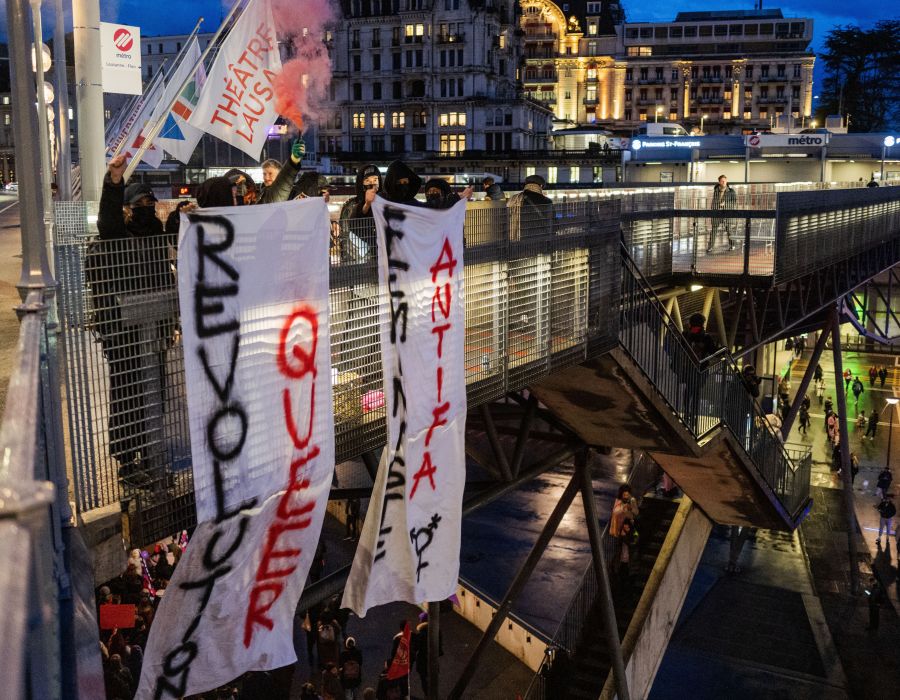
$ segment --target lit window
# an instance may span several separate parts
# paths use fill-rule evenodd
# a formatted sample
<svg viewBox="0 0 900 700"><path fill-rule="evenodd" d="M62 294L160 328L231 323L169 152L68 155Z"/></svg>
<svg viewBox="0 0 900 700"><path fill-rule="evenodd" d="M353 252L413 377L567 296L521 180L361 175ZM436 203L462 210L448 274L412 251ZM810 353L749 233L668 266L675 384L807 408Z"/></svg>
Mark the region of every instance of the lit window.
<svg viewBox="0 0 900 700"><path fill-rule="evenodd" d="M501 33L499 36L499 48L501 49L505 49L506 47L506 38L505 34Z"/></svg>
<svg viewBox="0 0 900 700"><path fill-rule="evenodd" d="M749 111L745 111L744 114L744 119L747 120L751 120L752 116L751 112Z"/></svg>
<svg viewBox="0 0 900 700"><path fill-rule="evenodd" d="M383 129L385 125L385 113L381 112L379 113L377 112L372 114L372 127L375 129Z"/></svg>
<svg viewBox="0 0 900 700"><path fill-rule="evenodd" d="M580 181L580 166L572 166L570 169L570 182L575 183Z"/></svg>
<svg viewBox="0 0 900 700"><path fill-rule="evenodd" d="M526 166L526 177L528 177L535 174L536 170L534 166Z"/></svg>
<svg viewBox="0 0 900 700"><path fill-rule="evenodd" d="M463 134L440 134L440 153L453 154L464 152L466 148L466 136Z"/></svg>
<svg viewBox="0 0 900 700"><path fill-rule="evenodd" d="M466 126L466 112L453 112L451 113L443 113L439 115L439 126L443 127Z"/></svg>
<svg viewBox="0 0 900 700"><path fill-rule="evenodd" d="M392 128L405 128L405 112L392 112Z"/></svg>
<svg viewBox="0 0 900 700"><path fill-rule="evenodd" d="M10 97L8 96L3 96L2 100L2 104L7 105L11 104L10 103Z"/></svg>
<svg viewBox="0 0 900 700"><path fill-rule="evenodd" d="M558 170L557 166L549 166L548 171L547 182L553 184L557 182Z"/></svg>
<svg viewBox="0 0 900 700"><path fill-rule="evenodd" d="M364 129L366 124L366 117L365 113L354 113L352 119L352 124L354 129Z"/></svg>
<svg viewBox="0 0 900 700"><path fill-rule="evenodd" d="M597 77L597 69L595 68L591 68L587 69L587 79L592 80L596 79Z"/></svg>

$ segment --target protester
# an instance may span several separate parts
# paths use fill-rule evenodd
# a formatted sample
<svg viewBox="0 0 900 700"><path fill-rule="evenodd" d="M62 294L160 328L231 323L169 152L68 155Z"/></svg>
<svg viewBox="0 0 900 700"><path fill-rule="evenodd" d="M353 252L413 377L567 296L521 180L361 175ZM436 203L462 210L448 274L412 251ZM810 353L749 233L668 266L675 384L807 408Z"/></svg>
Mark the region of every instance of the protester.
<svg viewBox="0 0 900 700"><path fill-rule="evenodd" d="M175 208L167 217L164 227L165 234L178 234L180 227L180 217L181 213L187 213L196 209L198 205L188 200L183 200L178 202Z"/></svg>
<svg viewBox="0 0 900 700"><path fill-rule="evenodd" d="M896 507L892 501L893 495L888 493L883 488L881 502L875 507L878 512L880 517L878 535L876 541L880 547L882 531L884 532L888 542L890 537L893 518L896 514Z"/></svg>
<svg viewBox="0 0 900 700"><path fill-rule="evenodd" d="M451 207L460 200L460 196L453 192L448 182L441 178L432 178L425 183L424 191L426 207L434 209L446 209Z"/></svg>
<svg viewBox="0 0 900 700"><path fill-rule="evenodd" d="M704 360L717 351L718 347L711 335L707 332L705 327L706 319L704 315L699 313L690 315L688 327L682 334L697 360L699 362Z"/></svg>
<svg viewBox="0 0 900 700"><path fill-rule="evenodd" d="M321 688L323 700L339 700L344 697L344 692L339 675L339 670L336 663L329 661L324 666L321 676Z"/></svg>
<svg viewBox="0 0 900 700"><path fill-rule="evenodd" d="M282 168L282 166L280 162L274 159L268 159L263 162L261 167L262 171L262 182L260 188L260 200L264 196L267 189L273 185Z"/></svg>
<svg viewBox="0 0 900 700"><path fill-rule="evenodd" d="M840 419L837 413L832 413L826 418L827 428L827 433L829 441L833 444L839 439Z"/></svg>
<svg viewBox="0 0 900 700"><path fill-rule="evenodd" d="M628 484L624 484L619 487L609 523L609 532L612 537L620 537L622 526L626 520L636 520L639 514L639 508L636 500L632 494L631 488Z"/></svg>
<svg viewBox="0 0 900 700"><path fill-rule="evenodd" d="M205 180L199 187L196 194L197 202L198 206L202 208L236 206L237 202L236 188L234 183L226 177L222 176L217 176Z"/></svg>
<svg viewBox="0 0 900 700"><path fill-rule="evenodd" d="M845 394L849 389L850 384L853 378L852 369L851 371L849 368L844 371L843 375L845 386Z"/></svg>
<svg viewBox="0 0 900 700"><path fill-rule="evenodd" d="M345 202L340 213L340 220L355 219L372 217L371 204L382 187L382 178L380 170L374 165L361 166L357 173L355 188L355 195Z"/></svg>
<svg viewBox="0 0 900 700"><path fill-rule="evenodd" d="M329 663L337 665L340 657L341 635L342 630L340 625L328 608L322 611L317 628L317 649L318 661L320 668L327 668Z"/></svg>
<svg viewBox="0 0 900 700"><path fill-rule="evenodd" d="M879 183L876 180L874 174L873 174L870 179L866 186L869 188L878 187L879 187Z"/></svg>
<svg viewBox="0 0 900 700"><path fill-rule="evenodd" d="M728 185L727 178L724 174L719 176L717 183L713 188L711 204L711 210L718 211L736 208L736 192ZM719 232L724 229L728 240L729 250L734 250L735 244L731 234L731 223L729 218L713 216L710 237L706 252L710 254L715 246Z"/></svg>
<svg viewBox="0 0 900 700"><path fill-rule="evenodd" d="M286 201L291 198L291 191L305 151L305 144L302 139L296 139L292 145L290 155L281 166L271 183L266 185L261 191L257 199L257 203L264 204ZM267 176L264 162L263 178L264 184Z"/></svg>
<svg viewBox="0 0 900 700"><path fill-rule="evenodd" d="M92 328L98 335L109 366L108 378L109 386L108 425L110 454L119 464L119 477L130 486L145 487L150 485L151 442L146 423L145 403L150 390L144 353L155 352L159 386L165 387L167 349L173 344L178 304L171 304L171 316L157 322L149 332L155 338L150 343L134 323L126 323L123 316L129 301L151 293L170 292L174 299L176 281L170 266L174 237L165 234L163 224L156 215L156 198L148 185L137 183L126 186L123 178L127 163L125 157L118 156L110 161L103 184L97 222L99 238L88 247L84 263L86 281L91 291Z"/></svg>
<svg viewBox="0 0 900 700"><path fill-rule="evenodd" d="M553 205L551 200L543 194L545 179L537 174L526 177L523 191L513 196L508 202L509 218L509 234L511 240L522 240L530 238L545 238L551 236L553 229Z"/></svg>
<svg viewBox="0 0 900 700"><path fill-rule="evenodd" d="M506 199L505 194L499 184L496 183L493 177L487 176L482 181L482 186L485 192L486 199L492 201L502 201Z"/></svg>
<svg viewBox="0 0 900 700"><path fill-rule="evenodd" d="M760 394L760 385L762 380L757 374L754 366L748 364L743 367L741 374L741 378L745 388L750 395L755 398L759 398Z"/></svg>
<svg viewBox="0 0 900 700"><path fill-rule="evenodd" d="M326 177L316 172L305 172L298 177L289 194L289 199L300 199L320 197L327 201L330 197L330 186Z"/></svg>
<svg viewBox="0 0 900 700"><path fill-rule="evenodd" d="M387 200L399 204L418 205L416 198L422 185L422 178L401 160L395 160L390 163L386 172L381 195Z"/></svg>
<svg viewBox="0 0 900 700"><path fill-rule="evenodd" d="M778 395L780 400L784 403L788 403L791 389L791 385L789 373L783 376L779 382L778 387Z"/></svg>
<svg viewBox="0 0 900 700"><path fill-rule="evenodd" d="M865 429L867 423L865 411L860 411L856 421L856 428L857 432L863 432Z"/></svg>

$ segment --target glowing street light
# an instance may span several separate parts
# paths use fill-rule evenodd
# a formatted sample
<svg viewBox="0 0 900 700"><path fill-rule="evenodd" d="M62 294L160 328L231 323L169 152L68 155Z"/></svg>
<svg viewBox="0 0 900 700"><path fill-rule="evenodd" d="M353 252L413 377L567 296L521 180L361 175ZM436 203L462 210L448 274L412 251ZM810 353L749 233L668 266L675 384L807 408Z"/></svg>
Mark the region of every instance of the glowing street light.
<svg viewBox="0 0 900 700"><path fill-rule="evenodd" d="M658 123L660 114L661 114L663 110L662 106L657 106L655 110L655 123Z"/></svg>
<svg viewBox="0 0 900 700"><path fill-rule="evenodd" d="M880 181L884 183L884 168L885 164L886 150L892 147L896 144L897 140L893 135L888 135L883 138L881 161L881 172Z"/></svg>

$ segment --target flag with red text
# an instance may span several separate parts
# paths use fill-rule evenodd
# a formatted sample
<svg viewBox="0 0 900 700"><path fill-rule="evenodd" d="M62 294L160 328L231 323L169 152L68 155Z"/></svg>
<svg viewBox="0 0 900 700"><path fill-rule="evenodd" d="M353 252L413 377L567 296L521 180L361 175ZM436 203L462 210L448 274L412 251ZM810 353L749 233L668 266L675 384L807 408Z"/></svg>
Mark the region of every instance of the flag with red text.
<svg viewBox="0 0 900 700"><path fill-rule="evenodd" d="M258 159L270 128L277 118L273 80L282 67L271 8L270 0L251 0L221 45L195 108L190 115L189 124L233 146ZM298 11L302 11L302 5L298 5Z"/></svg>
<svg viewBox="0 0 900 700"><path fill-rule="evenodd" d="M248 671L273 669L294 663L293 619L316 549L333 476L334 448L329 322L329 216L321 197L254 207L209 208L181 216L178 271L187 395L198 525L157 610L144 656L138 699L178 698L214 689Z"/></svg>
<svg viewBox="0 0 900 700"><path fill-rule="evenodd" d="M458 578L462 498L465 481L465 445L466 395L464 358L465 322L463 271L463 229L466 207L465 200L444 211L391 203L376 197L373 208L378 238L378 262L381 306L380 326L388 436L342 604L362 617L373 606L400 600L416 603L444 600L455 592Z"/></svg>
<svg viewBox="0 0 900 700"><path fill-rule="evenodd" d="M409 675L410 671L410 653L411 631L408 621L398 641L398 646L387 672L386 677L389 680L395 680Z"/></svg>

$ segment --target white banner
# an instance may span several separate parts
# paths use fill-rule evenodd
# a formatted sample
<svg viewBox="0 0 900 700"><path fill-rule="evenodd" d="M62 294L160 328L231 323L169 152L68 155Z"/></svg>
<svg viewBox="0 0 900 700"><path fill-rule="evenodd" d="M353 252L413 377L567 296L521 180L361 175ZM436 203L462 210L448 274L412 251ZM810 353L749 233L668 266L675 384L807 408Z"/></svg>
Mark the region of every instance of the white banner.
<svg viewBox="0 0 900 700"><path fill-rule="evenodd" d="M101 77L104 92L138 95L142 92L140 27L100 22L100 37L102 62Z"/></svg>
<svg viewBox="0 0 900 700"><path fill-rule="evenodd" d="M198 104L190 118L190 124L236 147L258 160L269 128L277 118L273 80L282 67L271 8L269 0L251 0L221 45Z"/></svg>
<svg viewBox="0 0 900 700"><path fill-rule="evenodd" d="M334 469L334 442L328 313L328 210L319 198L263 206L208 209L182 217L178 272L198 526L156 613L145 654L137 699L177 698L210 690L250 670L272 669L294 663L293 618L319 538Z"/></svg>
<svg viewBox="0 0 900 700"><path fill-rule="evenodd" d="M152 127L151 115L161 99L164 87L164 81L159 80L144 98L144 102L139 113L132 123L130 128L125 136L125 144L122 149L121 154L126 156L129 160L135 156L144 140L146 134ZM163 151L152 144L143 154L141 160L154 168L159 168L163 158Z"/></svg>
<svg viewBox="0 0 900 700"><path fill-rule="evenodd" d="M465 200L444 211L394 204L376 197L373 208L378 235L378 259L381 303L380 322L388 438L342 604L363 617L371 607L400 600L416 603L444 600L455 592L458 579L462 501L466 471L465 443L466 399L464 351L465 332L463 230L466 206Z"/></svg>
<svg viewBox="0 0 900 700"><path fill-rule="evenodd" d="M185 49L183 59L174 75L170 77L163 97L151 121L162 118L164 123L154 142L182 163L188 163L203 134L202 130L190 125L187 121L197 101L199 90L205 79L205 73L200 62L201 53L196 36ZM179 96L172 110L164 116L163 111L173 100L175 93L190 75L192 78Z"/></svg>

